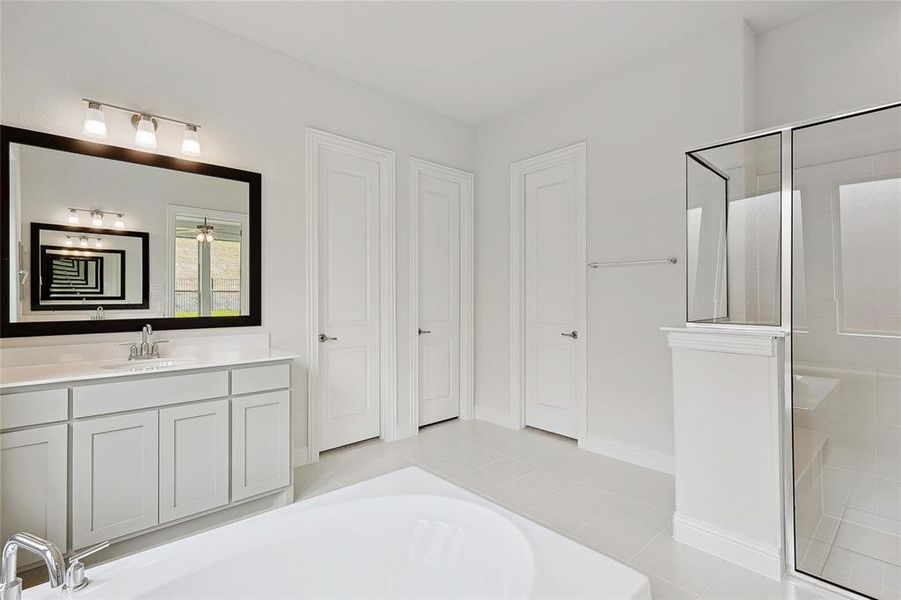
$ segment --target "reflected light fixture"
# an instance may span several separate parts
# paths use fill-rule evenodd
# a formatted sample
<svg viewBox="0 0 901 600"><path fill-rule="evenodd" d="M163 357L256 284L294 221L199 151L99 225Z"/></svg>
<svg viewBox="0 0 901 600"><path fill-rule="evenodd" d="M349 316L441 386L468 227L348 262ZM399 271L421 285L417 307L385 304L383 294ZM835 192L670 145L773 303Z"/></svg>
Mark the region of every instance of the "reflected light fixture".
<svg viewBox="0 0 901 600"><path fill-rule="evenodd" d="M104 116L102 110L102 105L94 101L88 101L88 107L86 111L85 119L83 127L83 134L89 137L100 139L107 139L107 129Z"/></svg>
<svg viewBox="0 0 901 600"><path fill-rule="evenodd" d="M201 155L201 149L199 137L199 125L181 120L130 108L85 98L81 100L87 103L87 110L83 130L83 134L89 137L103 139L107 138L107 128L105 122L103 109L109 109L129 113L131 117L131 123L136 129L134 141L137 146L152 149L157 147L156 132L159 120L177 124L184 127L181 151L185 155L195 157Z"/></svg>
<svg viewBox="0 0 901 600"><path fill-rule="evenodd" d="M71 247L73 244L72 238L70 236L66 236L66 238L65 245Z"/></svg>
<svg viewBox="0 0 901 600"><path fill-rule="evenodd" d="M95 245L96 248L102 248L103 246L102 239L100 238L96 238Z"/></svg>
<svg viewBox="0 0 901 600"><path fill-rule="evenodd" d="M191 156L200 156L201 152L199 134L196 125L187 124L185 128L182 145L182 153Z"/></svg>
<svg viewBox="0 0 901 600"><path fill-rule="evenodd" d="M204 218L204 223L197 226L198 232L196 236L196 241L203 243L203 242L210 243L214 241L214 237L213 233L214 227L210 225L208 225L206 216Z"/></svg>
<svg viewBox="0 0 901 600"><path fill-rule="evenodd" d="M157 148L156 134L157 122L149 114L142 114L132 116L132 124L136 127L135 144L141 147L148 148Z"/></svg>
<svg viewBox="0 0 901 600"><path fill-rule="evenodd" d="M84 248L88 246L88 238L84 236L83 235L80 239L79 243L80 247Z"/></svg>
<svg viewBox="0 0 901 600"><path fill-rule="evenodd" d="M120 229L124 229L125 225L125 212L108 211L106 212L100 208L86 208L70 207L66 209L68 212L68 222L76 225L80 223L79 213L85 213L90 216L90 224L94 227L104 227L104 216L114 216L114 227Z"/></svg>

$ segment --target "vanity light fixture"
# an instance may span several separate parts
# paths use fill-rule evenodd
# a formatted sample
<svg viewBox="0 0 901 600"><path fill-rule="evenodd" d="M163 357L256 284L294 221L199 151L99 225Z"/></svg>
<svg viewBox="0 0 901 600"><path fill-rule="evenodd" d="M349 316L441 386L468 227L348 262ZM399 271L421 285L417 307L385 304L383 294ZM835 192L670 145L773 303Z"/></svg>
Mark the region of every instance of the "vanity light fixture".
<svg viewBox="0 0 901 600"><path fill-rule="evenodd" d="M200 156L201 152L200 145L199 136L196 125L187 124L185 127L182 146L182 153L191 156Z"/></svg>
<svg viewBox="0 0 901 600"><path fill-rule="evenodd" d="M73 245L73 241L71 237L70 236L66 236L65 246L71 247Z"/></svg>
<svg viewBox="0 0 901 600"><path fill-rule="evenodd" d="M104 116L102 110L102 105L94 101L88 101L88 106L83 127L83 132L86 136L99 139L107 139L107 129Z"/></svg>
<svg viewBox="0 0 901 600"><path fill-rule="evenodd" d="M79 242L80 247L85 248L88 246L88 238L85 236L81 236Z"/></svg>
<svg viewBox="0 0 901 600"><path fill-rule="evenodd" d="M204 223L197 226L198 232L196 239L199 242L204 243L202 242L210 243L214 241L214 237L213 233L214 227L210 225L208 225L206 216L204 218Z"/></svg>
<svg viewBox="0 0 901 600"><path fill-rule="evenodd" d="M135 144L140 147L153 149L157 147L156 131L160 120L178 124L185 127L181 150L183 154L194 157L200 156L201 152L199 136L199 125L176 119L90 99L85 98L81 99L88 105L83 131L85 136L104 139L108 136L102 108L107 108L132 114L131 121L136 130L135 135Z"/></svg>
<svg viewBox="0 0 901 600"><path fill-rule="evenodd" d="M101 238L96 238L95 244L95 248L99 248L98 249L103 247L103 243Z"/></svg>
<svg viewBox="0 0 901 600"><path fill-rule="evenodd" d="M135 142L136 145L147 148L157 148L156 134L157 122L150 115L144 114L132 116L132 124L136 127Z"/></svg>
<svg viewBox="0 0 901 600"><path fill-rule="evenodd" d="M68 222L72 224L80 224L79 213L85 213L90 215L90 222L93 227L104 227L104 217L107 215L114 215L114 227L120 229L125 229L125 212L115 212L109 211L105 213L103 209L97 208L83 208L71 207L66 209L68 210Z"/></svg>

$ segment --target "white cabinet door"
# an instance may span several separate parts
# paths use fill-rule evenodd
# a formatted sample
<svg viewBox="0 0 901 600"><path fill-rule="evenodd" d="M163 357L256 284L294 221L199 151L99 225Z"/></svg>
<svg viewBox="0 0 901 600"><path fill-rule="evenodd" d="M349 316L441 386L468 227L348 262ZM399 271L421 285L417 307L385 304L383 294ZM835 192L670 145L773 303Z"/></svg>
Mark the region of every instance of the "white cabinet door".
<svg viewBox="0 0 901 600"><path fill-rule="evenodd" d="M232 399L232 502L287 486L290 482L290 452L289 415L290 393L286 390L240 397Z"/></svg>
<svg viewBox="0 0 901 600"><path fill-rule="evenodd" d="M147 411L124 415L77 421L73 424L72 454L72 518L73 548L80 548L98 542L123 536L158 524L158 411Z"/></svg>
<svg viewBox="0 0 901 600"><path fill-rule="evenodd" d="M418 237L419 306L418 341L418 358L419 426L426 425L459 416L460 399L460 206L465 182L458 176L447 176L424 168L419 170L414 201L418 203L419 226Z"/></svg>
<svg viewBox="0 0 901 600"><path fill-rule="evenodd" d="M5 540L13 533L28 532L51 541L65 552L67 548L67 424L59 424L50 426L0 434L0 539ZM29 553L20 553L20 562L34 562Z"/></svg>
<svg viewBox="0 0 901 600"><path fill-rule="evenodd" d="M159 508L161 524L224 505L228 503L229 441L229 412L227 399L211 402L161 409L159 415L160 440L159 457L160 471Z"/></svg>
<svg viewBox="0 0 901 600"><path fill-rule="evenodd" d="M584 146L562 160L554 160L525 174L523 188L524 224L524 279L525 339L524 352L525 424L573 438L578 435L578 413L585 397L585 229L586 199Z"/></svg>

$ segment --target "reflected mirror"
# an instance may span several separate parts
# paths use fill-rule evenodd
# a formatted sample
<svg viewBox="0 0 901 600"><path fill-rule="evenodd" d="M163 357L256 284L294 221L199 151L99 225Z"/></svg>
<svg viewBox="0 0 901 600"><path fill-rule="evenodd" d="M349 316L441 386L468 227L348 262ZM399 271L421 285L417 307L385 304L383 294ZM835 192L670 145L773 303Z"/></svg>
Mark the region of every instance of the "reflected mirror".
<svg viewBox="0 0 901 600"><path fill-rule="evenodd" d="M260 178L258 174L3 126L3 279L2 336L13 336L133 330L148 322L158 329L259 325L259 232Z"/></svg>

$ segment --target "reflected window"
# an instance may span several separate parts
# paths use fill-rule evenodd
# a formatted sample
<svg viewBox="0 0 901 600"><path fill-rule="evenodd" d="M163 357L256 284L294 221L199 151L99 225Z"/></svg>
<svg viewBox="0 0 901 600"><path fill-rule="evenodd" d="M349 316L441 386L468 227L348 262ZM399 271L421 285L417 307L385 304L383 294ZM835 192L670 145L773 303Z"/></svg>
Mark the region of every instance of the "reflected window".
<svg viewBox="0 0 901 600"><path fill-rule="evenodd" d="M241 238L245 227L243 215L239 214L229 215L221 211L198 211L186 215L181 209L173 216L174 241L171 303L173 307L172 314L177 317L203 317L240 316L247 301L246 245Z"/></svg>
<svg viewBox="0 0 901 600"><path fill-rule="evenodd" d="M901 336L901 294L898 289L901 282L901 187L901 177L840 185L838 189L838 232L835 256L839 330L843 333Z"/></svg>

